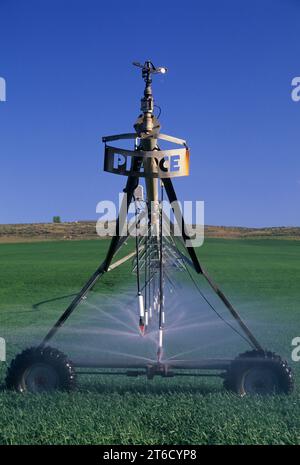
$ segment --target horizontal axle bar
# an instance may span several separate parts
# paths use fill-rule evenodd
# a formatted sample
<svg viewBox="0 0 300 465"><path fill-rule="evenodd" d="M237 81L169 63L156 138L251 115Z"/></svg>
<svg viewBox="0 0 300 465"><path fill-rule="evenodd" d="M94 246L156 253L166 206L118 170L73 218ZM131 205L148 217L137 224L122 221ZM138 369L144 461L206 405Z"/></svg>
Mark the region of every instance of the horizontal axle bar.
<svg viewBox="0 0 300 465"><path fill-rule="evenodd" d="M126 371L84 371L76 372L77 375L111 375L116 376L124 375L130 377L146 376L149 377L147 370L141 371L142 370L136 371L132 371L128 370ZM160 372L156 373L154 372L151 376L152 379L155 374L164 377L173 377L177 376L186 377L223 377L223 372L215 373L192 373L168 371L165 375Z"/></svg>
<svg viewBox="0 0 300 465"><path fill-rule="evenodd" d="M90 362L74 362L74 366L79 368L96 369L120 369L129 370L131 369L135 370L139 369L150 370L163 370L178 369L182 370L189 369L218 370L222 370L227 369L232 361L231 359L200 359L202 360L194 361L171 360L164 362L159 363L155 362L143 363L138 362L134 363L122 362L115 363L107 362L96 363Z"/></svg>

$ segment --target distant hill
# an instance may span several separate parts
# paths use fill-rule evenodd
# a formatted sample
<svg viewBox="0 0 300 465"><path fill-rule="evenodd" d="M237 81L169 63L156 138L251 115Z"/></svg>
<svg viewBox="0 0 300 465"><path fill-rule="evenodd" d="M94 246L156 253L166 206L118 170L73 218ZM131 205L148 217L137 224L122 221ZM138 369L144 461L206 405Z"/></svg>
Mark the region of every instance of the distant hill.
<svg viewBox="0 0 300 465"><path fill-rule="evenodd" d="M90 239L94 239L98 237L96 231L94 221L80 221L78 222L50 223L16 224L0 224L0 242L24 242L54 240L67 240ZM229 239L248 238L283 239L289 239L300 240L300 227L279 227L257 228L234 227L220 226L208 226L205 226L205 237L224 238Z"/></svg>

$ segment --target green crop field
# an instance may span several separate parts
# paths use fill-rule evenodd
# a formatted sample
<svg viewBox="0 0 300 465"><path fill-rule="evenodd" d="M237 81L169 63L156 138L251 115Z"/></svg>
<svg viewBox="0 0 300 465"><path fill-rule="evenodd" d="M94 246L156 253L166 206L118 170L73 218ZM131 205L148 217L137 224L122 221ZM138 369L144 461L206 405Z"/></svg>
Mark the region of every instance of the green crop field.
<svg viewBox="0 0 300 465"><path fill-rule="evenodd" d="M248 397L241 398L224 390L219 379L185 377L168 379L155 378L152 382L144 378L130 378L123 376L81 376L77 390L70 394L58 392L54 394L20 394L6 391L4 383L7 365L0 362L0 407L1 417L0 444L300 444L300 364L291 361L292 339L300 334L300 241L282 240L236 240L208 239L198 253L203 263L240 311L243 317L252 322L252 326L262 343L286 358L295 371L296 381L295 393L290 396ZM7 363L18 352L42 337L64 308L71 296L37 305L40 302L72 294L79 289L104 256L108 243L105 239L85 241L72 241L0 244L0 335L7 341ZM106 299L126 293L131 280L129 263L106 275L98 290ZM83 311L74 317L77 330L84 318Z"/></svg>

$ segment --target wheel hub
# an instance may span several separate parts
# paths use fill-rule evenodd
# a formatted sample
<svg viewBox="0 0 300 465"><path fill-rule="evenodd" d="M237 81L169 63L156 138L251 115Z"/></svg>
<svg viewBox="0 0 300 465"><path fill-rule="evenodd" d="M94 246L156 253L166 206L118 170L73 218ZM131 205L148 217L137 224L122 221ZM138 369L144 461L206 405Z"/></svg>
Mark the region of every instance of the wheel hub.
<svg viewBox="0 0 300 465"><path fill-rule="evenodd" d="M265 368L252 368L247 371L244 376L243 383L245 393L254 394L273 394L277 391L278 387L278 382L277 378L272 370L264 367Z"/></svg>
<svg viewBox="0 0 300 465"><path fill-rule="evenodd" d="M58 375L56 371L52 366L42 363L35 363L25 371L23 376L22 383L24 390L28 390L32 392L42 392L51 391L57 388L59 384L59 379Z"/></svg>

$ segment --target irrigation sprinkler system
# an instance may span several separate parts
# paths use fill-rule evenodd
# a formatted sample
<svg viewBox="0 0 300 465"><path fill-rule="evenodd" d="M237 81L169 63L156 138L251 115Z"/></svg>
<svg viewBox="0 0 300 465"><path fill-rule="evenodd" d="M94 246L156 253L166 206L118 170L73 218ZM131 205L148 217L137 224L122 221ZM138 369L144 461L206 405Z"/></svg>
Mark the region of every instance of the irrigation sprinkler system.
<svg viewBox="0 0 300 465"><path fill-rule="evenodd" d="M171 179L180 176L187 176L189 172L189 151L186 141L160 132L160 123L154 112L155 107L152 92L152 77L156 74L166 74L167 68L154 66L150 60L142 64L134 62L135 67L140 68L145 85L144 94L141 100L141 113L134 125L134 132L103 137L105 148L103 170L127 177L121 209L123 213L117 218L115 234L112 238L105 259L88 280L38 346L25 350L14 359L9 367L6 381L9 388L22 392L26 391L39 392L57 389L71 390L75 387L76 373L139 376L146 375L150 380L156 376L168 377L181 376L219 376L223 378L225 387L241 395L256 394L290 393L293 389L293 375L291 369L281 357L265 349L260 343L216 283L212 279L198 259L186 226L183 215L177 206L177 196ZM56 334L103 275L131 259L132 269L136 276L138 319L139 330L142 336L147 333L149 325L157 324L157 346L156 359L150 363L136 362L132 363L88 362L77 365L71 362L65 354L49 345ZM202 276L230 313L236 326L228 325L247 341L251 349L233 359L201 359L196 361L164 359L165 330L167 326L165 293L166 285L173 286L172 275L173 270L187 274L192 280L199 294L217 315L222 317L204 295L192 272ZM115 256L125 243L131 231L124 232L123 216L127 216L131 204L135 210L135 221L131 228L135 228L135 250L123 258L114 261ZM181 237L175 235L172 227L164 234L168 218L163 210L163 202L165 194L173 210L174 218L180 227ZM110 145L117 140L130 140L134 142L134 150L129 150ZM174 144L178 147L164 150L159 147L159 140ZM140 177L145 179L145 189L139 183Z"/></svg>

